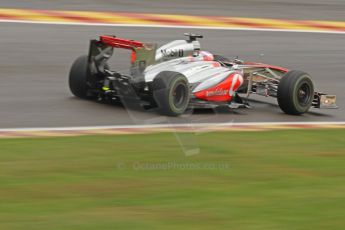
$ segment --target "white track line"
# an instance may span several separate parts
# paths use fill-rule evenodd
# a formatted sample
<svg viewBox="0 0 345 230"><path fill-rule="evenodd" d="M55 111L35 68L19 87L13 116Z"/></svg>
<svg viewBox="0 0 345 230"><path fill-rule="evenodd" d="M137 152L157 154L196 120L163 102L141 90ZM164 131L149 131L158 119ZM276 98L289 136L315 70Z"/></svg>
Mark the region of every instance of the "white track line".
<svg viewBox="0 0 345 230"><path fill-rule="evenodd" d="M319 126L326 125L345 125L345 121L343 122L259 122L237 123L199 123L177 124L161 124L139 125L130 125L108 126L94 126L72 127L52 127L30 128L8 128L0 129L0 132L23 131L74 131L93 130L97 130L120 129L133 129L162 128L173 128L186 127L190 128L211 127L217 126L220 127L233 127L244 126L249 127L260 126L265 127L263 126L278 125L286 126L293 125L321 125Z"/></svg>
<svg viewBox="0 0 345 230"><path fill-rule="evenodd" d="M254 28L256 27L250 28L244 28L219 27L197 26L186 26L166 25L162 25L152 24L154 25L146 24L145 25L139 24L118 24L98 23L94 23L72 22L62 22L40 21L18 20L14 20L0 19L0 24L1 22L10 23L15 23L38 24L60 25L83 26L93 26L116 27L142 27L161 28L165 28L188 29L195 29L218 30L223 30L246 31L254 31L277 32L287 32L306 33L310 33L333 34L345 34L345 31L340 31L318 30L304 30L282 29L276 29Z"/></svg>

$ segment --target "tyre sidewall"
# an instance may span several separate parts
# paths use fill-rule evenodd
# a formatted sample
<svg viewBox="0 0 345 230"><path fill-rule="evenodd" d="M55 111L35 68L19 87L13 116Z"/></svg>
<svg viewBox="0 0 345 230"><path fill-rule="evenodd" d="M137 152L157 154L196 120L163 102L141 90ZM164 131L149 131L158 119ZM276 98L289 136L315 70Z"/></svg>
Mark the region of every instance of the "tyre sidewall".
<svg viewBox="0 0 345 230"><path fill-rule="evenodd" d="M74 62L71 68L69 76L69 84L71 92L76 96L82 98L87 98L87 92L88 88L87 83L87 68L88 58L87 54L82 56L78 57Z"/></svg>
<svg viewBox="0 0 345 230"><path fill-rule="evenodd" d="M282 78L278 86L277 98L280 108L286 113L292 115L299 115L304 113L308 111L312 104L313 99L314 95L314 88L312 80L308 74L297 70L293 70L286 73ZM301 104L298 99L298 91L304 82L309 86L310 94L308 100L305 104Z"/></svg>
<svg viewBox="0 0 345 230"><path fill-rule="evenodd" d="M157 75L158 76L154 79L153 86L153 96L158 106L158 110L163 114L171 116L177 116L182 114L187 109L189 102L189 94L190 94L189 90L188 81L185 76L179 73L170 71L164 71ZM183 85L185 92L182 105L179 107L176 106L174 102L174 97L173 95L175 88L180 85Z"/></svg>
<svg viewBox="0 0 345 230"><path fill-rule="evenodd" d="M314 90L313 88L313 84L310 78L307 74L305 74L296 81L293 87L292 100L295 107L299 114L300 113L304 113L308 111L312 103L313 99L313 94ZM299 101L298 100L298 92L299 88L305 83L307 83L310 88L311 92L310 91L311 95L309 95L309 100L305 105L301 105Z"/></svg>
<svg viewBox="0 0 345 230"><path fill-rule="evenodd" d="M169 88L168 95L168 100L169 106L174 113L183 113L186 109L188 105L188 94L189 96L188 84L185 80L185 77L182 75L180 75L170 83L171 87ZM182 106L178 108L174 103L174 98L173 94L174 90L175 89L180 85L184 85L185 91L183 101L184 101Z"/></svg>

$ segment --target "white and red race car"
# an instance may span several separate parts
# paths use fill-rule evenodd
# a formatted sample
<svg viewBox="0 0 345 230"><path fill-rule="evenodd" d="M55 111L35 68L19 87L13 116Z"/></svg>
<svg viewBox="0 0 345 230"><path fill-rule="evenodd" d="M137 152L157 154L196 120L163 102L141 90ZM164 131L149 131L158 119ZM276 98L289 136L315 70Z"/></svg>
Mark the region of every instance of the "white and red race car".
<svg viewBox="0 0 345 230"><path fill-rule="evenodd" d="M188 107L197 108L206 108L226 105L231 108L248 107L248 103L243 100L253 94L257 94L266 97L276 97L281 109L287 114L298 115L307 112L311 107L320 108L336 108L336 96L314 91L314 85L309 75L304 72L266 64L242 61L237 59L233 60L201 50L200 43L197 39L202 37L201 35L185 34L188 38L184 40L176 40L159 47L153 43L146 43L118 38L114 36L100 36L100 40L91 40L89 55L79 57L71 67L69 79L70 90L75 96L87 99L110 100L118 100L127 105L137 104L146 109L155 108L164 115L175 116L183 114ZM130 74L125 74L109 69L108 60L112 55L115 47L132 50Z"/></svg>

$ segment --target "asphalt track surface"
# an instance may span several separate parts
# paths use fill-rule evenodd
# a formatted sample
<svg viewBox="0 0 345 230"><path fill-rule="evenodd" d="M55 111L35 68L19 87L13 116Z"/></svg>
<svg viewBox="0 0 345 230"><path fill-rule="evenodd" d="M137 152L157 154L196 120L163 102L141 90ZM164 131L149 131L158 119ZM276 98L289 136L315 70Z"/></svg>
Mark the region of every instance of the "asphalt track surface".
<svg viewBox="0 0 345 230"><path fill-rule="evenodd" d="M345 121L345 36L340 34L321 34L286 32L243 31L197 30L185 29L77 26L0 23L0 128L26 127L89 126L164 123L233 122L271 122L286 121L290 122L331 121ZM115 34L119 36L144 41L153 41L162 44L171 40L181 38L183 33L191 31L203 34L205 38L201 41L203 49L227 56L232 57L238 56L243 59L268 63L306 71L312 76L318 89L331 94L336 94L340 108L336 110L321 110L313 109L308 113L302 116L291 116L282 114L274 98L266 98L256 97L251 101L252 109L225 110L199 110L179 118L171 118L161 117L154 112L129 111L120 106L105 104L77 99L70 94L68 87L68 74L71 63L79 55L86 54L88 47L88 40L102 34ZM136 9L126 8L124 3L120 4L118 8L107 8L107 3L97 2L97 8L85 3L83 8L68 2L57 6L49 1L42 1L42 4L32 4L12 2L0 5L3 7L22 7L56 9L71 9L86 10L90 8L97 10L108 10L119 11L124 9L144 12L137 7L138 1L132 1ZM344 5L337 1L331 1L327 8L321 9L322 1L314 1L319 14L308 12L298 19L308 18L317 19L332 19L342 20L341 16L335 17L338 11L344 12ZM127 69L129 54L120 50L111 66L117 69ZM261 10L261 14L245 15L254 17L268 17L267 10ZM210 14L222 14L223 11L216 6ZM333 16L322 14L320 10L332 10ZM189 3L183 11L178 13L187 13ZM152 7L150 12L158 12L157 8ZM198 7L198 12L204 12L202 7ZM272 7L268 0L267 7Z"/></svg>

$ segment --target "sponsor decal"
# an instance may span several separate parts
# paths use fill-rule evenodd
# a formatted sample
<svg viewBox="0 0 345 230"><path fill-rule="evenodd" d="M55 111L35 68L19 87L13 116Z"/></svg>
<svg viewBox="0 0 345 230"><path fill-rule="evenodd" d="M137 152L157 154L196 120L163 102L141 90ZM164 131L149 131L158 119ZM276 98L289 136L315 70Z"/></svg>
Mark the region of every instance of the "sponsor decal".
<svg viewBox="0 0 345 230"><path fill-rule="evenodd" d="M166 57L183 57L184 55L184 50L182 49L163 49L165 50L161 50L162 55Z"/></svg>
<svg viewBox="0 0 345 230"><path fill-rule="evenodd" d="M206 95L207 97L216 96L222 96L227 94L227 90L221 89L217 89L210 91L206 91Z"/></svg>

